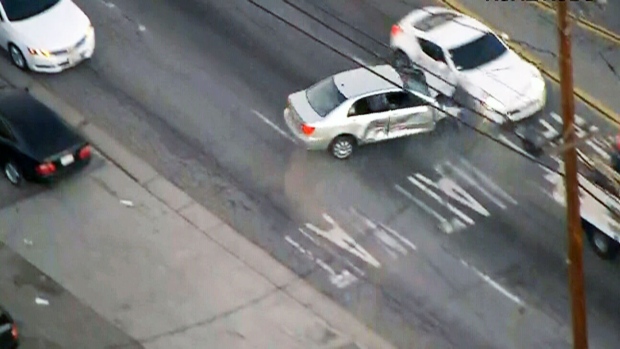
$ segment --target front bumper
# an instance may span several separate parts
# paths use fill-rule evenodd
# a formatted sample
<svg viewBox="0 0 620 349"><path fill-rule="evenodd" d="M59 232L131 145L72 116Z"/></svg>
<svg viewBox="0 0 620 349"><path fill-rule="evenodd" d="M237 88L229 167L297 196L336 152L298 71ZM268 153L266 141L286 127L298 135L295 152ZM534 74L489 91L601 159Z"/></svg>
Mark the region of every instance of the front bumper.
<svg viewBox="0 0 620 349"><path fill-rule="evenodd" d="M298 140L298 144L300 144L304 147L309 150L326 150L329 146L331 140L325 140L320 138L310 137L301 132L301 126L297 124L293 119L293 116L291 111L288 107L284 109L283 115L285 122L292 134L293 134L294 138Z"/></svg>
<svg viewBox="0 0 620 349"><path fill-rule="evenodd" d="M505 114L502 114L490 109L483 108L482 112L485 117L499 124L503 124L507 122L517 122L522 121L532 116L543 109L546 104L546 89L543 89L541 94L527 100L523 103L519 105L513 106L509 112Z"/></svg>
<svg viewBox="0 0 620 349"><path fill-rule="evenodd" d="M89 59L93 56L96 45L96 40L94 32L92 35L86 37L85 42L71 52L62 54L52 55L49 57L38 55L30 55L27 51L23 53L27 56L28 65L31 71L42 73L58 73L70 68L76 66L83 61Z"/></svg>

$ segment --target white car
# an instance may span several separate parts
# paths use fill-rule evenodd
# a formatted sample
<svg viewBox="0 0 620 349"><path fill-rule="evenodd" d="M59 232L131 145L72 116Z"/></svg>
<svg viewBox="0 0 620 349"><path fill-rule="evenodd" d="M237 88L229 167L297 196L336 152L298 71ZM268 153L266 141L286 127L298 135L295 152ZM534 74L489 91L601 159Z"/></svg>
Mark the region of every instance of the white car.
<svg viewBox="0 0 620 349"><path fill-rule="evenodd" d="M435 91L448 97L453 97L457 86L473 101L472 107L494 122L501 124L509 120L515 122L531 116L544 108L546 101L546 89L545 82L540 72L536 67L522 59L515 53L489 28L475 19L442 7L425 7L411 12L391 28L390 44L394 52L393 64L396 68L412 65L416 65L426 72L428 85Z"/></svg>
<svg viewBox="0 0 620 349"><path fill-rule="evenodd" d="M95 33L91 22L84 12L74 3L70 0L0 0L0 46L8 51L12 63L20 69L46 73L57 73L74 66L84 60L92 57L95 47Z"/></svg>

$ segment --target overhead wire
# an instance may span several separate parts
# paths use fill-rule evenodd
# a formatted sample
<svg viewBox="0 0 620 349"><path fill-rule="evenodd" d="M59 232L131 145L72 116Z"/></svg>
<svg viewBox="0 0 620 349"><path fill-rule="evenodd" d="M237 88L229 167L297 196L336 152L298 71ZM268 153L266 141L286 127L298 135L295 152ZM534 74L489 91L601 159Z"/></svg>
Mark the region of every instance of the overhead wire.
<svg viewBox="0 0 620 349"><path fill-rule="evenodd" d="M246 0L246 1L267 14L297 31L311 40L315 42L378 77L390 84L406 92L411 93L393 81L378 73L363 63L329 44L278 14L253 0ZM441 108L433 105L429 106L447 115L460 124L472 130L476 133L488 139L513 153L525 159L538 165L542 168L563 177L565 176L563 172L555 169L540 160L533 157L528 154L517 149L495 137L462 120L459 116L453 115ZM579 182L579 187L611 212L615 212L609 206L581 184ZM328 27L331 31L336 32L333 28ZM288 0L281 0L285 2ZM479 114L474 111L475 114Z"/></svg>
<svg viewBox="0 0 620 349"><path fill-rule="evenodd" d="M288 0L281 0L283 2L309 18L315 21L342 38L352 44L364 51L374 56L384 62L391 65L390 61L345 35L340 32L306 10ZM337 17L325 10L319 6L314 6L315 8L340 22L342 24L352 29L378 44L388 48L389 46L373 38L361 30ZM416 64L416 68L434 77L456 89L458 85L449 81L444 77L428 69ZM446 96L462 108L466 109L491 122L495 123L496 121L478 111L460 104L452 97ZM510 122L509 118L505 114L497 112L508 122ZM504 83L503 85L511 89L516 93L522 96L523 95ZM480 104L484 103L481 99L471 96ZM441 93L437 88L429 86L434 91ZM487 91L484 92L491 96L493 95Z"/></svg>
<svg viewBox="0 0 620 349"><path fill-rule="evenodd" d="M381 41L376 39L361 29L353 25L341 18L335 15L318 4L311 2L311 6L319 11L366 38L383 47L391 50L391 46ZM303 14L335 32L339 36L343 37L343 34L334 30L327 24L306 10L288 0L281 0L285 3ZM438 79L452 87L457 88L457 84L449 81L444 77L422 66L415 65L421 70ZM507 88L521 97L525 96L522 92L518 91L513 87L491 75L485 72L485 75L491 77L493 80ZM392 63L357 42L350 42L359 48L371 54L387 63ZM457 25L475 30L483 34L489 33L461 21L454 21ZM435 14L426 8L421 8L416 10L432 15ZM472 96L480 104L484 103L483 99ZM486 95L493 96L492 92L482 89ZM506 120L509 120L506 114L497 112ZM447 11L456 12L450 9L446 9Z"/></svg>

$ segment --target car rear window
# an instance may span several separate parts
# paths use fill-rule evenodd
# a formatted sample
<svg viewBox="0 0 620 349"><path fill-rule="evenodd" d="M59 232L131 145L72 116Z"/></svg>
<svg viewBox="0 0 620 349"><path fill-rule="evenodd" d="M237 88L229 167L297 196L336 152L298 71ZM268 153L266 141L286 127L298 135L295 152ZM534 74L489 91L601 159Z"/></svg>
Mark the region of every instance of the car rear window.
<svg viewBox="0 0 620 349"><path fill-rule="evenodd" d="M346 97L340 92L335 83L333 77L331 77L321 81L306 90L306 96L310 105L320 117L324 117L329 113L345 101L346 101Z"/></svg>
<svg viewBox="0 0 620 349"><path fill-rule="evenodd" d="M487 33L479 38L462 46L450 50L450 55L457 70L462 71L471 70L495 60L506 52L508 50L504 45L496 36L491 33Z"/></svg>

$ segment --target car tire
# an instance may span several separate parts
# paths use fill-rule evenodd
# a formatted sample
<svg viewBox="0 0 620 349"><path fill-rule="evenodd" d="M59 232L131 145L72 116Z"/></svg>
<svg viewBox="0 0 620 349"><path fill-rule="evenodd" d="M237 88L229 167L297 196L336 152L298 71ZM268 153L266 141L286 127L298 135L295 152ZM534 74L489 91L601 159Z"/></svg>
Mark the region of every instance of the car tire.
<svg viewBox="0 0 620 349"><path fill-rule="evenodd" d="M620 250L620 244L614 240L609 237L599 230L593 227L588 227L586 230L587 237L595 253L602 259L607 260L611 260L615 259L617 255Z"/></svg>
<svg viewBox="0 0 620 349"><path fill-rule="evenodd" d="M23 53L22 52L16 45L12 43L8 45L8 48L10 59L13 65L22 70L28 70L28 64Z"/></svg>
<svg viewBox="0 0 620 349"><path fill-rule="evenodd" d="M5 176L10 183L15 186L20 186L23 182L23 174L21 168L13 161L10 160L4 164L3 168L3 172Z"/></svg>
<svg viewBox="0 0 620 349"><path fill-rule="evenodd" d="M352 154L356 146L356 141L352 136L348 136L339 136L334 139L330 144L329 149L331 155L340 160L344 160L349 158Z"/></svg>

